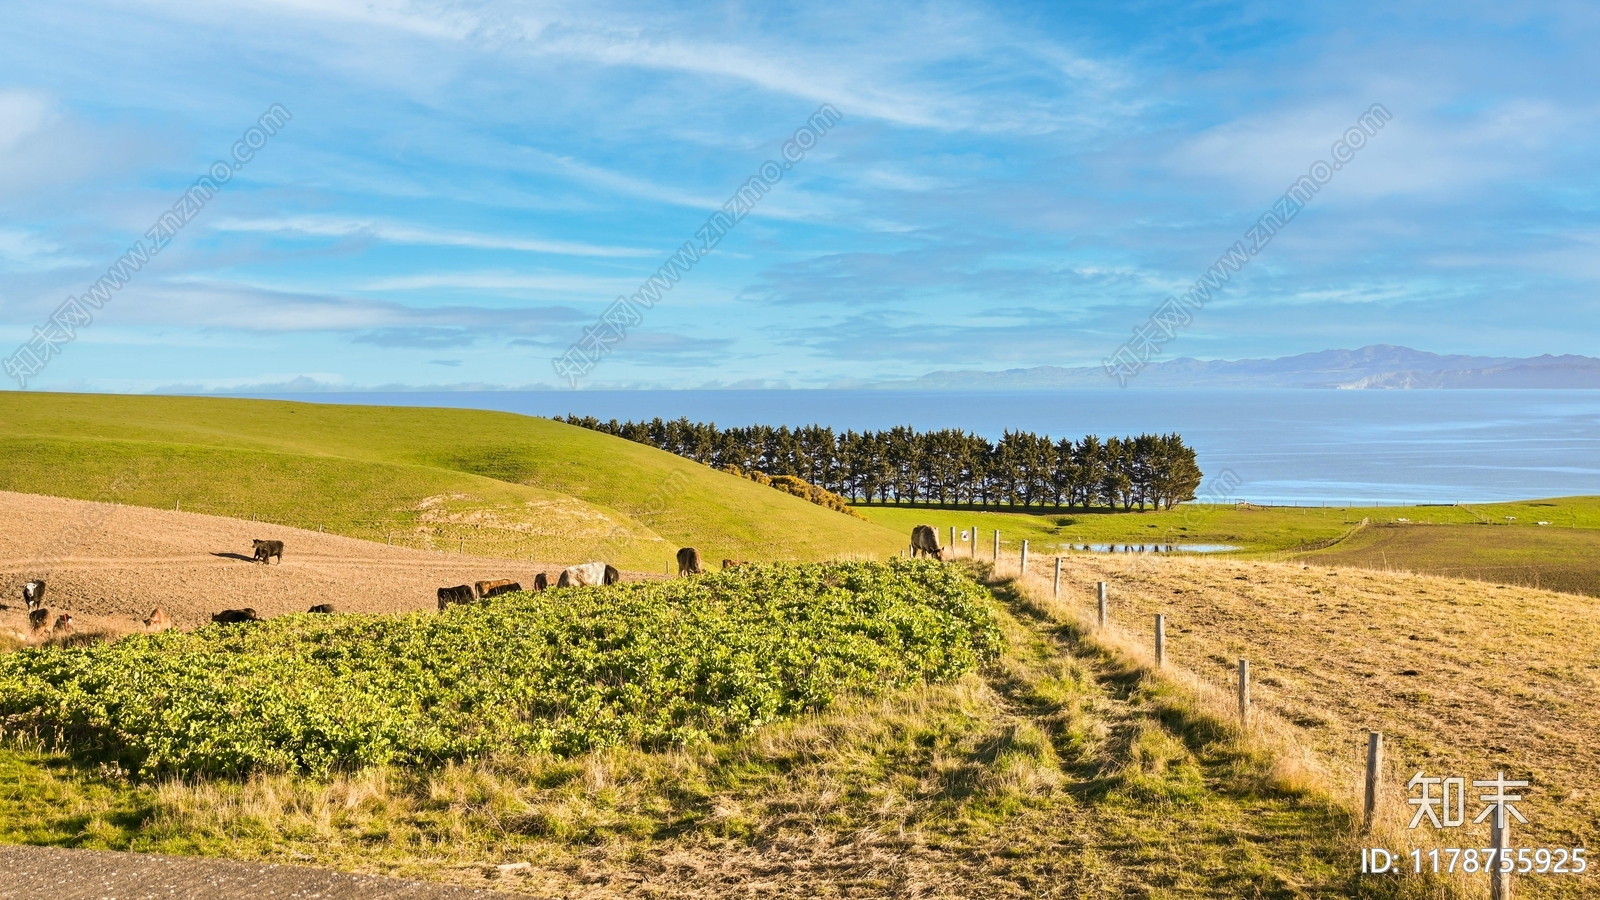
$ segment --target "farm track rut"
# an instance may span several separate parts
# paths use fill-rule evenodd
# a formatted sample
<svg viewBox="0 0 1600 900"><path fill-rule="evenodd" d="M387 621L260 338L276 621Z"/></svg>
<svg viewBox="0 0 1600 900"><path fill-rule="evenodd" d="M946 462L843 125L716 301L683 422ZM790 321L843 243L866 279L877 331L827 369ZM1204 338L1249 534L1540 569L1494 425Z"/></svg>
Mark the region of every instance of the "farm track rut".
<svg viewBox="0 0 1600 900"><path fill-rule="evenodd" d="M0 846L0 900L169 900L176 897L198 900L275 900L282 897L309 900L496 900L509 894L372 876L351 875L303 867L104 851L68 850L44 847Z"/></svg>

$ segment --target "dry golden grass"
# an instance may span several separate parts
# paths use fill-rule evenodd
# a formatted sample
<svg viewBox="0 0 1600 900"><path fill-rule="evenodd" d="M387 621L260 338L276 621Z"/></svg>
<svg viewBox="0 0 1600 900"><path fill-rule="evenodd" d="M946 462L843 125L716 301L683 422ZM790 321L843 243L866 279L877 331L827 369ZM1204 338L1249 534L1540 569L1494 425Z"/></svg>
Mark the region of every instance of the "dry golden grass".
<svg viewBox="0 0 1600 900"><path fill-rule="evenodd" d="M1533 782L1521 807L1531 824L1513 829L1516 847L1587 847L1600 823L1600 657L1600 630L1588 597L1427 576L1188 557L1072 557L1063 576L1063 610L1083 618L1094 608L1094 581L1110 582L1113 631L1104 638L1137 654L1150 654L1155 613L1167 615L1168 659L1209 685L1214 708L1236 710L1233 689L1238 658L1252 661L1252 698L1265 723L1279 720L1277 743L1310 748L1303 765L1314 781L1323 777L1348 804L1357 796L1368 730L1383 731L1387 744L1386 794L1379 818L1386 837L1400 838L1413 810L1404 803L1403 783L1416 771L1485 780L1500 772ZM1577 897L1593 894L1590 875L1520 879L1518 896ZM1480 804L1468 799L1468 826L1434 835L1439 846L1487 846L1487 827L1469 825ZM1035 592L1049 593L1048 574L1030 577Z"/></svg>

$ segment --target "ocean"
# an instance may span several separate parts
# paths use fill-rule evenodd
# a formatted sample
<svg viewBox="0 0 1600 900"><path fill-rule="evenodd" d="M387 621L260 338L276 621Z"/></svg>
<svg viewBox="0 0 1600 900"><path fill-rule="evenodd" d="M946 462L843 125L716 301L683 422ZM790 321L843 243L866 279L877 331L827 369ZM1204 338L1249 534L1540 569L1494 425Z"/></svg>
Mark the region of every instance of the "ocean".
<svg viewBox="0 0 1600 900"><path fill-rule="evenodd" d="M822 390L322 393L260 396L315 402L491 409L539 416L591 415L604 419L686 418L725 425L821 425L857 430L909 425L919 429L960 428L995 439L1010 428L1071 437L1177 431L1195 449L1206 477L1202 499L1317 505L1481 502L1600 493L1600 390L1452 390L1359 391L1307 390L1153 390L991 393Z"/></svg>

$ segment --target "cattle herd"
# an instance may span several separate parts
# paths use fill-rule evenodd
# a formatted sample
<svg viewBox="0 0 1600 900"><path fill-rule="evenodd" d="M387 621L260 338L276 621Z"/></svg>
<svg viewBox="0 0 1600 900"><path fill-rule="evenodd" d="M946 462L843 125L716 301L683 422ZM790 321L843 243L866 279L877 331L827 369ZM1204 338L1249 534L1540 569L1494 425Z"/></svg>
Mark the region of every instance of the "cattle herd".
<svg viewBox="0 0 1600 900"><path fill-rule="evenodd" d="M50 611L44 606L46 583L41 578L24 583L22 594L28 611L30 627L35 635L65 636L73 632L72 616L66 612L58 615L52 624ZM520 583L506 578L437 588L438 609L441 613L454 604L464 604L524 590ZM620 582L620 570L609 564L597 561L568 567L560 573L554 587L606 586ZM943 548L939 547L936 529L920 524L912 532L912 555L928 555L942 560ZM694 547L679 549L676 556L679 577L690 577L705 572L700 554ZM254 540L252 561L268 565L275 557L281 566L284 544L276 540ZM253 608L222 610L211 617L213 623L228 625L259 621L260 617ZM171 629L175 623L165 611L157 606L143 622L152 632ZM539 572L532 584L532 591L543 591L551 586L546 575ZM310 607L309 614L333 614L336 610L332 604L322 603ZM721 566L725 571L744 565L744 561L724 558Z"/></svg>

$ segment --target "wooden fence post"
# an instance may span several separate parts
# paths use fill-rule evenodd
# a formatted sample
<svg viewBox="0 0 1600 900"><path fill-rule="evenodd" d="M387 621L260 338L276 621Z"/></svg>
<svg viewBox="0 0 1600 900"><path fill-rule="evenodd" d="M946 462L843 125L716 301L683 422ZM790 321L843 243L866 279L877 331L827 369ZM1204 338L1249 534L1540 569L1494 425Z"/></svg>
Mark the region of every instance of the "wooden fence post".
<svg viewBox="0 0 1600 900"><path fill-rule="evenodd" d="M954 548L957 541L957 532L956 527L952 525L950 528L950 536L948 544L953 558L954 554Z"/></svg>
<svg viewBox="0 0 1600 900"><path fill-rule="evenodd" d="M975 560L977 557L977 553L976 549L977 545L977 529L974 525L970 530L970 536L971 558Z"/></svg>
<svg viewBox="0 0 1600 900"><path fill-rule="evenodd" d="M1097 582L1099 627L1106 628L1108 617L1108 607L1107 584L1103 581Z"/></svg>
<svg viewBox="0 0 1600 900"><path fill-rule="evenodd" d="M1026 571L1028 551L1029 542L1025 539L1022 543L1021 553L1019 567L1019 575L1025 575Z"/></svg>
<svg viewBox="0 0 1600 900"><path fill-rule="evenodd" d="M1000 532L997 528L993 533L993 564L998 571L999 554L1000 550Z"/></svg>
<svg viewBox="0 0 1600 900"><path fill-rule="evenodd" d="M1242 725L1248 723L1248 712L1250 705L1249 682L1249 664L1247 659L1239 659L1239 682L1238 689L1240 721Z"/></svg>
<svg viewBox="0 0 1600 900"><path fill-rule="evenodd" d="M1371 831L1377 810L1383 749L1383 738L1381 732L1369 732L1367 756L1363 813L1363 834Z"/></svg>
<svg viewBox="0 0 1600 900"><path fill-rule="evenodd" d="M1053 597L1059 598L1060 588L1061 564L1061 557L1055 557L1053 588Z"/></svg>
<svg viewBox="0 0 1600 900"><path fill-rule="evenodd" d="M1494 851L1493 864L1490 870L1490 900L1511 900L1511 870L1504 867L1502 859L1510 850L1510 820L1505 815L1505 809L1503 805L1490 820L1491 830L1491 846Z"/></svg>
<svg viewBox="0 0 1600 900"><path fill-rule="evenodd" d="M1161 614L1155 614L1155 648L1156 664L1158 668L1164 667L1165 661L1165 616Z"/></svg>

